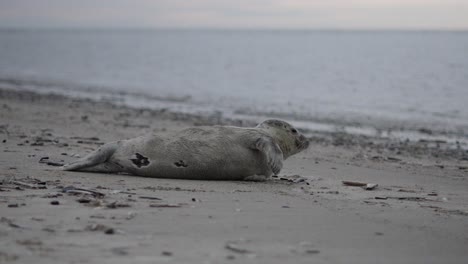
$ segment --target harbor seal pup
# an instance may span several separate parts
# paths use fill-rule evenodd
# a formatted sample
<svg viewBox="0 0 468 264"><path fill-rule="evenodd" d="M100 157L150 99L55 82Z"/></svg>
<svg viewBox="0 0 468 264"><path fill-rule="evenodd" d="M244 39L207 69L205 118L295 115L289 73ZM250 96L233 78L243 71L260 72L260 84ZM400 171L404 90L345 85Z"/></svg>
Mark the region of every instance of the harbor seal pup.
<svg viewBox="0 0 468 264"><path fill-rule="evenodd" d="M64 171L82 171L112 173L117 173L121 172L141 176L161 178L195 179L204 180L247 180L260 181L280 172L283 165L283 160L307 148L309 143L305 136L285 121L271 119L263 122L253 128L246 128L230 126L195 127L188 128L172 134L156 134L108 143L89 155L76 161L63 166Z"/></svg>

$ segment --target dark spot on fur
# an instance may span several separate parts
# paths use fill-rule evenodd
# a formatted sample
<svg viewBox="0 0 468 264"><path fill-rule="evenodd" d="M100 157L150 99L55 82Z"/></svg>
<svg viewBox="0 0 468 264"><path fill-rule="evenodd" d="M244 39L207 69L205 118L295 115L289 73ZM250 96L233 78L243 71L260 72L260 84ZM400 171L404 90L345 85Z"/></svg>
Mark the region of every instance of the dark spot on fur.
<svg viewBox="0 0 468 264"><path fill-rule="evenodd" d="M134 153L136 158L129 159L139 168L141 168L143 166L148 166L150 163L147 157L144 156L138 153Z"/></svg>
<svg viewBox="0 0 468 264"><path fill-rule="evenodd" d="M174 165L178 167L184 167L184 168L189 166L182 160L180 160L174 163Z"/></svg>

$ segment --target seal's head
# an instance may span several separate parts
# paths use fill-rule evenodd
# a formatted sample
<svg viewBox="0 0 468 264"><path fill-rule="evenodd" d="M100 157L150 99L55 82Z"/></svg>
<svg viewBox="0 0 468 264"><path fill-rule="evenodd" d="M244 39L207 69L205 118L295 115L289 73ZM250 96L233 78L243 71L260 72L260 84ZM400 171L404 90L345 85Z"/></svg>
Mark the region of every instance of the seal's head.
<svg viewBox="0 0 468 264"><path fill-rule="evenodd" d="M280 147L283 153L285 159L288 157L308 148L309 142L306 137L299 132L295 127L288 123L284 121L275 119L270 119L264 121L257 126L257 128L260 128L266 131L276 142Z"/></svg>

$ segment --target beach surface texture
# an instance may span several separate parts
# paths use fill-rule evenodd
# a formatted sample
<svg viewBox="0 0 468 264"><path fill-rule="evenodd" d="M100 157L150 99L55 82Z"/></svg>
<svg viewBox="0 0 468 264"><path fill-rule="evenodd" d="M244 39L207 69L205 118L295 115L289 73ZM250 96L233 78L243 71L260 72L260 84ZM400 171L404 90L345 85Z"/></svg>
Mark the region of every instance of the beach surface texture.
<svg viewBox="0 0 468 264"><path fill-rule="evenodd" d="M438 148L438 142L406 142L395 144L342 135L312 136L309 149L288 159L279 175L265 182L175 180L139 177L127 175L89 173L61 171L58 166L88 154L106 142L134 137L155 132L168 132L194 125L252 125L241 121L182 114L161 110L144 110L58 95L0 89L0 263L295 263L468 263L468 153L464 150Z"/></svg>

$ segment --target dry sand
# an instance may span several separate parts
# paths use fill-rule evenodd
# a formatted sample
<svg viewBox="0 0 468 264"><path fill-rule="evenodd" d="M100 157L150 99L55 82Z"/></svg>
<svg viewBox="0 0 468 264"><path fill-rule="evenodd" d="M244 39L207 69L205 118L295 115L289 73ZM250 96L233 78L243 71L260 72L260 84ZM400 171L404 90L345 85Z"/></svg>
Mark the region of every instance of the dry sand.
<svg viewBox="0 0 468 264"><path fill-rule="evenodd" d="M52 165L69 161L90 152L104 142L136 136L155 131L169 131L200 123L198 118L161 111L138 110L59 96L0 90L0 230L0 263L280 263L468 263L468 164L466 160L428 156L389 155L384 150L358 146L344 147L321 144L319 140L313 141L309 150L288 159L279 177L265 182L228 182L157 179L123 175L65 172ZM379 184L375 190L342 185L342 181L355 181ZM80 191L68 186L97 192Z"/></svg>

